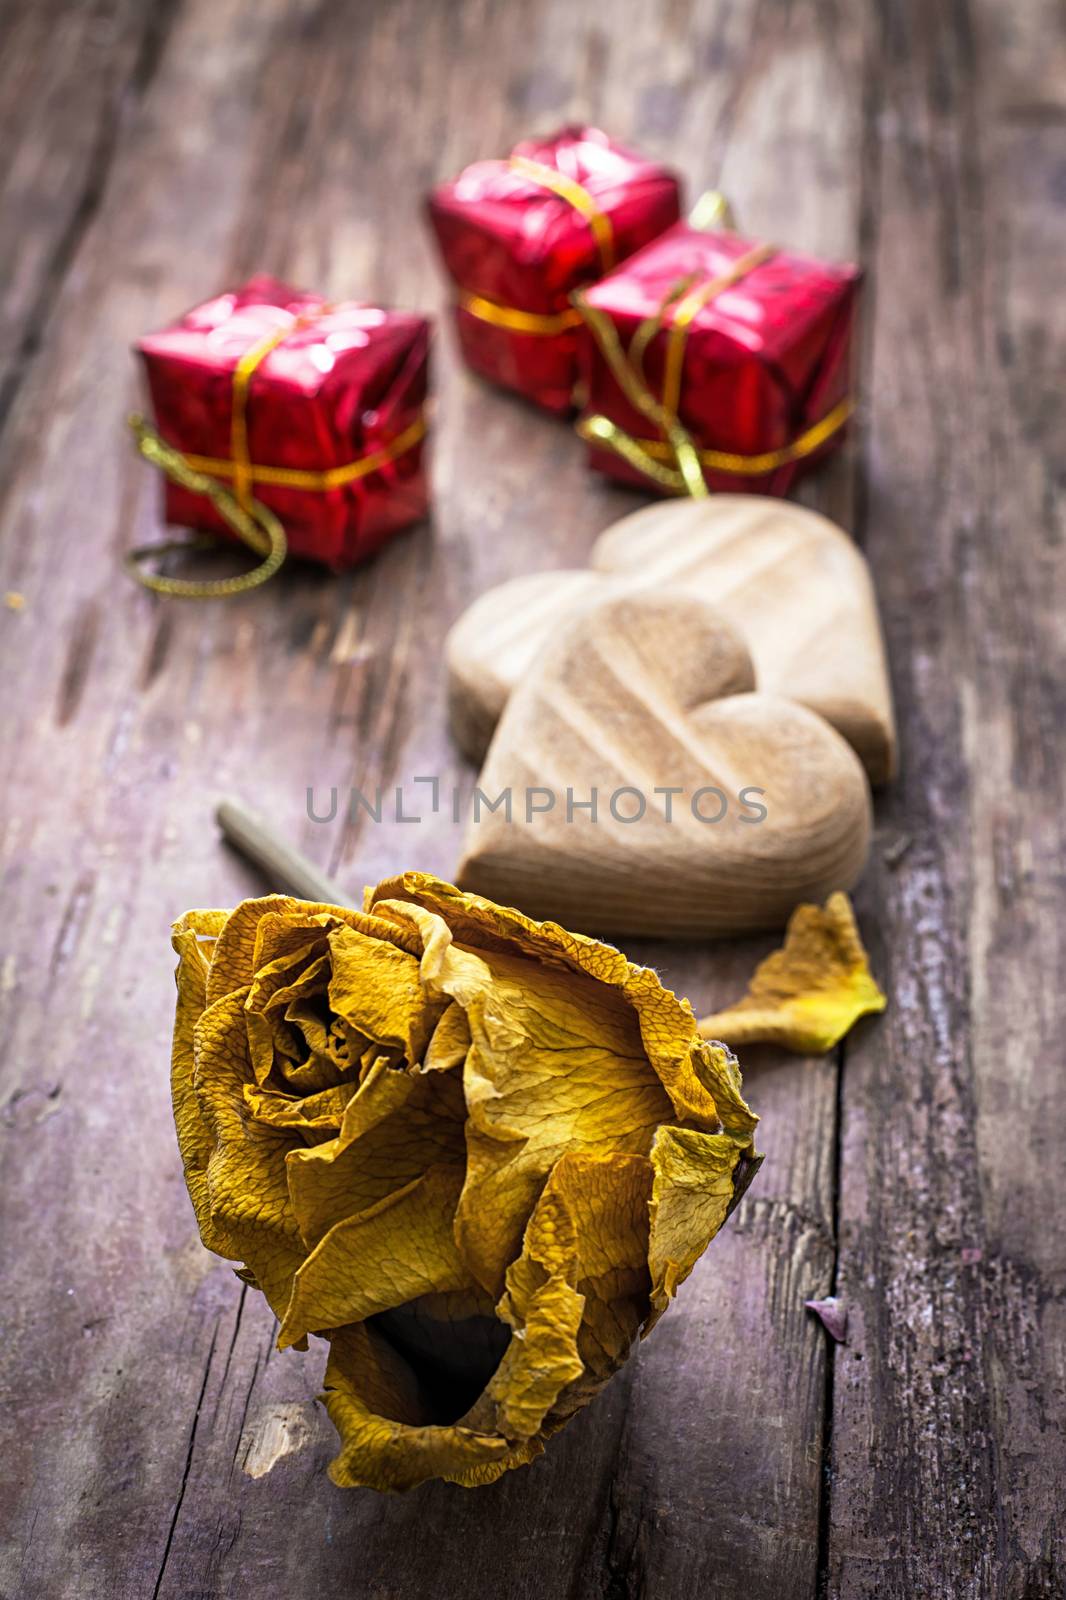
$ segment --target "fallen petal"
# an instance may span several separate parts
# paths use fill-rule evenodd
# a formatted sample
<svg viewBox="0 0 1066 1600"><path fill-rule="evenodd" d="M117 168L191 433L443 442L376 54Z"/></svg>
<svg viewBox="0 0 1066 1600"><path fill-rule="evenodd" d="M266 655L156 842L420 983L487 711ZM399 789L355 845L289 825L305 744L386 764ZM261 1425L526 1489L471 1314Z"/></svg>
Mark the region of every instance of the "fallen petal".
<svg viewBox="0 0 1066 1600"><path fill-rule="evenodd" d="M769 1042L803 1055L824 1054L840 1041L863 1014L884 1011L887 999L872 977L850 903L842 892L832 895L823 908L801 904L790 918L783 947L759 964L746 995L733 1006L703 1018L698 1025L703 1036L736 1048L755 1042Z"/></svg>
<svg viewBox="0 0 1066 1600"><path fill-rule="evenodd" d="M808 1300L804 1302L805 1308L816 1314L834 1341L841 1344L846 1343L848 1313L845 1304L837 1297L828 1297L818 1300Z"/></svg>

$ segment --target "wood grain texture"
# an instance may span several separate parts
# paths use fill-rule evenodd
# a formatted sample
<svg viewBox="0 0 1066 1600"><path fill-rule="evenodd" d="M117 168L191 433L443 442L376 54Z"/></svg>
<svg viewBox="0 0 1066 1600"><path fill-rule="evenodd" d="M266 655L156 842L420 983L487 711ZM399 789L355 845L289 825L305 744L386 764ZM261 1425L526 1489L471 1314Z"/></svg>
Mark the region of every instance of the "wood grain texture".
<svg viewBox="0 0 1066 1600"><path fill-rule="evenodd" d="M60 0L45 0L36 6L6 6L0 17L0 143L10 156L0 173L0 210L5 222L0 244L0 420L10 411L25 373L41 343L57 293L98 210L106 182L126 128L149 87L166 42L173 7L168 1L150 8L133 0L96 0L74 7Z"/></svg>
<svg viewBox="0 0 1066 1600"><path fill-rule="evenodd" d="M867 148L868 247L877 283L865 528L893 665L903 739L901 784L886 797L882 821L898 845L869 876L861 905L879 932L874 957L897 1000L881 1029L848 1047L844 1072L838 1291L850 1301L861 1364L842 1351L835 1361L828 1593L849 1600L890 1592L1042 1600L1066 1589L1062 1484L1066 1479L1063 1355L1066 1236L1062 1223L1062 1056L1063 516L1053 488L1066 437L1050 374L1066 352L1066 320L1039 267L1062 253L1066 230L1047 152L1063 128L1063 36L1041 6L942 10L900 4L871 29L868 47L878 61Z"/></svg>
<svg viewBox="0 0 1066 1600"><path fill-rule="evenodd" d="M0 1142L5 1339L0 1347L0 1593L8 1600L225 1600L284 1593L408 1600L424 1595L801 1600L817 1595L1047 1600L1061 1592L1063 1268L1061 1044L1061 559L1062 309L1049 289L1048 251L1061 244L1062 43L1050 0L1001 7L825 4L531 1L523 10L427 0L176 0L168 7L12 2L4 10L5 199L17 260L4 295L4 373L18 377L0 432L0 587L26 596L22 612L0 611L4 665ZM398 539L372 567L339 580L301 568L229 607L167 605L121 579L120 552L156 531L157 488L121 438L135 383L129 341L256 267L324 289L432 305L439 292L413 200L430 181L526 132L585 114L685 170L692 191L719 180L735 197L742 227L832 256L861 251L870 270L866 415L858 456L832 463L803 497L864 537L886 619L903 740L903 786L882 801L879 859L861 901L864 933L892 1010L850 1040L838 1098L838 1065L752 1052L744 1065L767 1159L754 1187L637 1360L531 1469L476 1495L432 1485L400 1501L334 1490L321 1477L332 1434L315 1399L322 1356L275 1355L266 1307L199 1247L171 1133L165 1071L172 1006L167 923L190 905L227 904L260 885L216 840L210 816L220 794L237 791L354 890L403 864L451 872L461 831L409 781L428 773L468 795L473 775L446 741L440 651L447 624L483 589L519 572L583 564L596 533L640 500L589 479L568 430L468 380L441 338L435 524ZM713 954L676 946L634 948L704 1012L738 996L762 945ZM835 1287L852 1301L854 1332L826 1369L824 1335L800 1304ZM423 823L374 825L346 792L406 784ZM305 789L325 815L332 785L341 797L334 823L309 820ZM88 44L106 23L103 67Z"/></svg>

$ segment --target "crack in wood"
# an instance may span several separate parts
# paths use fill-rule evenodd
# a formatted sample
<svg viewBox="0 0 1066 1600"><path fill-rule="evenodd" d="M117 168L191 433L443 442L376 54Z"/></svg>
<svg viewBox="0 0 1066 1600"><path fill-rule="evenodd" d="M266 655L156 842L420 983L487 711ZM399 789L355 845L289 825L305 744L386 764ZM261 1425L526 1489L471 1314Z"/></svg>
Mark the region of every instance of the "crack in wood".
<svg viewBox="0 0 1066 1600"><path fill-rule="evenodd" d="M182 1476L169 1525L167 1537L152 1594L152 1600L158 1600L170 1556L176 1530L190 1477L198 1428L218 1336L218 1323L216 1319L208 1352L204 1367L203 1376L190 1428Z"/></svg>
<svg viewBox="0 0 1066 1600"><path fill-rule="evenodd" d="M817 1518L815 1589L818 1600L825 1600L828 1595L832 1514L834 1395L838 1349L835 1339L826 1337L824 1354L825 1375L820 1453L820 1490ZM837 1296L839 1284L840 1240L840 1211L843 1176L843 1127L845 1074L848 1044L844 1040L837 1049L834 1112L834 1129L830 1189L832 1256L829 1296Z"/></svg>
<svg viewBox="0 0 1066 1600"><path fill-rule="evenodd" d="M249 1285L242 1283L235 1316L233 1330L227 1351L223 1370L220 1382L220 1394L225 1390L230 1368L231 1361L239 1333Z"/></svg>

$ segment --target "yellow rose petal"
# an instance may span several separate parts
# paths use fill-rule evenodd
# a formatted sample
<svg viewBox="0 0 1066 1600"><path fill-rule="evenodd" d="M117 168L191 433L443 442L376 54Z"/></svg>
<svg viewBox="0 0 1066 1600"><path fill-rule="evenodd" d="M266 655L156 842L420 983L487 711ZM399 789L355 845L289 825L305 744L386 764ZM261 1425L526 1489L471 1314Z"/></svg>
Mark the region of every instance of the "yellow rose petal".
<svg viewBox="0 0 1066 1600"><path fill-rule="evenodd" d="M379 1045L399 1048L409 1062L419 1062L445 1006L427 995L420 978L419 959L398 946L352 928L341 927L330 936L332 975L328 990L330 1010Z"/></svg>
<svg viewBox="0 0 1066 1600"><path fill-rule="evenodd" d="M194 1031L206 1006L206 984L214 942L225 924L227 912L191 912L174 925L171 942L180 959L176 973L177 997L171 1068L171 1087L175 1123L185 1179L205 1247L234 1260L241 1254L226 1229L212 1216L207 1191L207 1169L216 1141L204 1120L194 1086Z"/></svg>
<svg viewBox="0 0 1066 1600"><path fill-rule="evenodd" d="M520 1251L523 1230L548 1172L567 1152L647 1154L657 1127L674 1116L670 1098L648 1063L641 1044L638 1020L617 990L595 985L588 979L509 956L485 954L485 991L467 1010L473 1040L463 1076L467 1110L467 1178L456 1216L457 1236L479 1282L490 1290L502 1287L506 1266Z"/></svg>
<svg viewBox="0 0 1066 1600"><path fill-rule="evenodd" d="M307 1333L339 1327L403 1305L425 1294L467 1288L471 1276L455 1245L451 1222L463 1180L462 1167L438 1166L364 1212L336 1223L299 1267L277 1341L282 1350Z"/></svg>
<svg viewBox="0 0 1066 1600"><path fill-rule="evenodd" d="M702 1019L698 1027L705 1038L719 1040L735 1048L754 1042L770 1042L804 1055L822 1054L831 1049L863 1014L883 1012L888 1001L871 975L850 902L842 892L833 894L822 909L809 904L798 907L790 919L783 947L760 964L745 997L733 1006Z"/></svg>
<svg viewBox="0 0 1066 1600"><path fill-rule="evenodd" d="M380 1060L349 1100L337 1137L312 1148L296 1149L288 1156L288 1187L306 1248L313 1249L336 1224L370 1208L440 1164L462 1165L465 1154L462 1086L458 1074L402 1072Z"/></svg>
<svg viewBox="0 0 1066 1600"><path fill-rule="evenodd" d="M465 1008L472 1041L463 1075L467 1107L467 1179L456 1220L457 1238L478 1282L494 1293L502 1288L506 1265L518 1252L524 1222L553 1163L568 1150L611 1150L647 1154L656 1127L679 1117L716 1129L722 1116L739 1115L750 1133L755 1123L732 1079L721 1078L727 1104L719 1108L713 1096L706 1046L698 1039L691 1009L663 988L653 971L632 966L619 951L412 872L380 886L368 900L368 910L420 929L426 944L421 969Z"/></svg>
<svg viewBox="0 0 1066 1600"><path fill-rule="evenodd" d="M507 1271L507 1287L497 1311L517 1332L485 1394L495 1405L495 1424L507 1437L528 1437L537 1431L569 1385L568 1410L591 1397L624 1362L647 1314L649 1214L653 1175L651 1164L642 1155L569 1153L558 1161L529 1221L522 1255Z"/></svg>
<svg viewBox="0 0 1066 1600"><path fill-rule="evenodd" d="M244 1098L256 1119L277 1128L297 1130L306 1135L323 1130L339 1132L345 1111L353 1093L353 1084L338 1085L302 1097L246 1084L244 1090Z"/></svg>
<svg viewBox="0 0 1066 1600"><path fill-rule="evenodd" d="M656 1314L661 1314L725 1220L736 1198L736 1170L746 1147L728 1134L708 1134L698 1130L669 1127L659 1130L650 1156L654 1174L650 1211L649 1265L651 1274L651 1301ZM751 1156L749 1179L761 1159Z"/></svg>
<svg viewBox="0 0 1066 1600"><path fill-rule="evenodd" d="M324 1400L330 1417L341 1438L341 1451L328 1470L331 1480L340 1487L368 1486L377 1490L406 1491L433 1477L470 1487L492 1483L510 1468L527 1463L543 1452L543 1444L536 1439L511 1445L507 1440L459 1426L428 1425L422 1422L417 1382L411 1370L386 1340L365 1324L355 1324L339 1330L331 1339L331 1352L326 1371Z"/></svg>
<svg viewBox="0 0 1066 1600"><path fill-rule="evenodd" d="M230 1248L221 1253L245 1260L276 1314L280 1316L289 1300L293 1276L304 1254L286 1180L286 1156L301 1142L299 1134L259 1120L245 1099L245 1088L255 1084L243 1026L246 991L239 990L210 1005L197 1021L194 1037L194 1086L203 1121L213 1138L213 1148L207 1161L203 1199L210 1221L221 1228Z"/></svg>
<svg viewBox="0 0 1066 1600"><path fill-rule="evenodd" d="M192 913L174 926L174 944L179 955L177 1012L172 1063L172 1087L175 1117L186 1180L204 1244L220 1255L245 1262L277 1314L284 1310L302 1254L284 1180L284 1159L293 1137L258 1123L244 1102L244 1089L253 1079L244 1044L242 991L205 1011L207 964L205 957L222 925L220 913Z"/></svg>

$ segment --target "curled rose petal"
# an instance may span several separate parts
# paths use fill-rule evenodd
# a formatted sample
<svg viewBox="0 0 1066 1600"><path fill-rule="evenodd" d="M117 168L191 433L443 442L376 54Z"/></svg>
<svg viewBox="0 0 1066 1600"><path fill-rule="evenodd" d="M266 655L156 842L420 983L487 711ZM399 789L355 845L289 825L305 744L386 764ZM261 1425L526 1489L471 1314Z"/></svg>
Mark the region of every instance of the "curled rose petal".
<svg viewBox="0 0 1066 1600"><path fill-rule="evenodd" d="M783 947L760 964L744 997L734 1005L700 1020L701 1035L736 1048L764 1041L804 1055L824 1054L843 1038L860 1016L883 1011L888 1001L871 974L850 903L842 892L833 894L822 909L810 904L799 906L790 919Z"/></svg>
<svg viewBox="0 0 1066 1600"><path fill-rule="evenodd" d="M831 1296L823 1299L805 1300L804 1307L816 1315L832 1338L836 1343L846 1343L848 1316L847 1308L840 1299Z"/></svg>
<svg viewBox="0 0 1066 1600"><path fill-rule="evenodd" d="M546 1442L624 1363L636 1338L649 1331L731 1210L760 1163L734 1057L700 1037L691 1008L616 950L413 873L379 885L359 911L268 896L227 913L190 913L175 926L179 993L172 1068L175 1116L188 1186L205 1246L242 1264L240 1277L262 1289L280 1321L279 1346L305 1347L308 1335L329 1339L325 1401L342 1443L330 1474L338 1485L404 1490L434 1476L474 1487L535 1458Z"/></svg>

